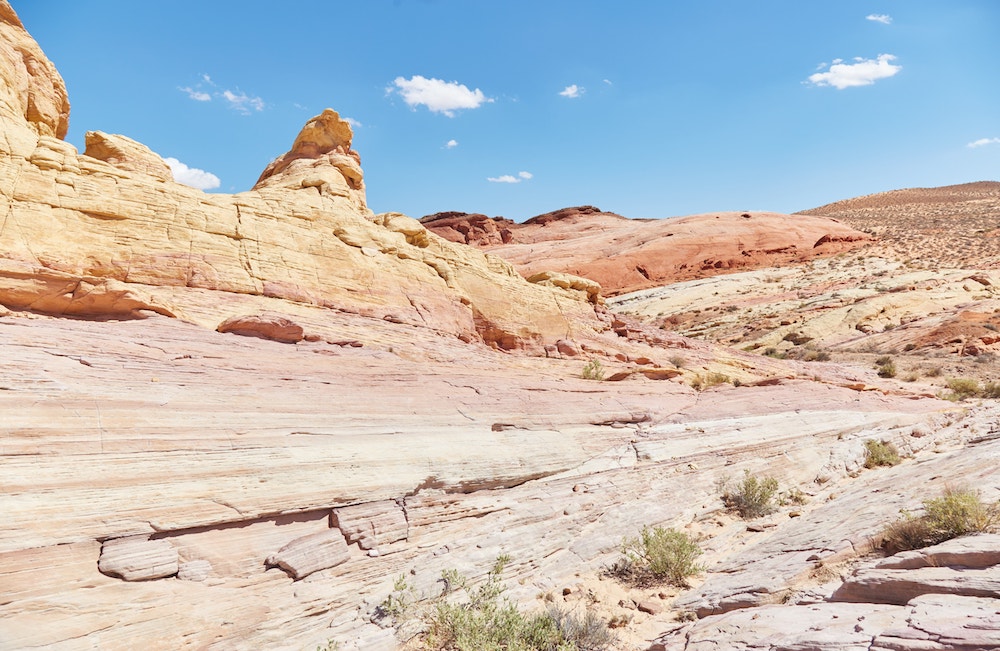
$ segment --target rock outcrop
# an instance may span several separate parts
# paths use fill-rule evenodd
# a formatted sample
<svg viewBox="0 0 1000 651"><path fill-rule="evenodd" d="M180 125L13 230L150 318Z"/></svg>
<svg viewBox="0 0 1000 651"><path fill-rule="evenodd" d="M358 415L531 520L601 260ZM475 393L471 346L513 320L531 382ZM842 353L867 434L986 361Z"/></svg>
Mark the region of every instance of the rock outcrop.
<svg viewBox="0 0 1000 651"><path fill-rule="evenodd" d="M435 237L415 220L398 214L376 216L367 208L360 156L351 148L352 128L330 109L307 122L288 152L270 164L252 190L234 195L208 194L174 183L167 165L150 149L124 136L89 132L84 154L59 138L65 134L68 108L63 82L7 6L2 30L4 55L0 113L7 141L0 154L0 192L8 205L0 235L0 305L54 314L124 318L150 311L214 327L228 318L268 307L266 298L292 302L304 309L336 310L431 328L467 340L542 353L544 347L572 329L582 338L602 327L586 295L527 283L503 260Z"/></svg>
<svg viewBox="0 0 1000 651"><path fill-rule="evenodd" d="M6 205L0 232L0 514L0 646L22 649L97 648L297 649L336 645L345 651L391 651L400 645L381 608L401 574L419 598L440 594L443 570L480 578L501 553L512 559L503 576L511 597L527 610L557 605L595 609L603 619L621 623L619 647L761 648L760 634L774 632L780 648L840 649L866 637L892 649L975 648L996 631L996 598L944 591L938 576L905 605L873 603L862 585L947 563L992 563L981 547L937 548L876 568L868 558L882 525L956 477L971 482L994 500L1000 444L995 403L970 408L917 393L868 369L774 359L687 338L603 308L596 281L554 272L523 279L509 262L444 240L402 213L371 214L349 126L331 110L316 117L251 191L208 196L167 179L157 154L123 137L95 133L84 155L61 140L67 111L62 83L4 1L0 0L0 192ZM688 591L622 587L599 575L619 555L622 537L659 524L690 532L704 549L706 570ZM810 498L751 527L724 511L716 481L744 471L771 474ZM907 459L892 469L864 471L864 442L871 438L893 442ZM860 597L866 604L830 600L840 587ZM532 227L553 229L575 217L563 214ZM609 382L581 377L599 361ZM679 610L702 619L675 622Z"/></svg>
<svg viewBox="0 0 1000 651"><path fill-rule="evenodd" d="M833 219L801 215L725 212L657 220L629 219L588 205L541 214L519 225L506 219L456 213L439 213L420 220L429 229L452 241L463 242L495 253L511 261L526 278L543 271L553 270L587 278L599 283L608 296L685 280L807 260L851 250L871 243L872 237Z"/></svg>

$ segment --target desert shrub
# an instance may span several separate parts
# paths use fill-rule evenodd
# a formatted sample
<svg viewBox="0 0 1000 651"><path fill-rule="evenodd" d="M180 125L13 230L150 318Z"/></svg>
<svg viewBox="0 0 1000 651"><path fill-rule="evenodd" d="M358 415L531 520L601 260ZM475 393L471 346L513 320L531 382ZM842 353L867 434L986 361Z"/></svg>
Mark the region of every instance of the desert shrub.
<svg viewBox="0 0 1000 651"><path fill-rule="evenodd" d="M946 399L959 401L976 396L980 392L978 381L972 378L947 378L946 385L950 392L944 396Z"/></svg>
<svg viewBox="0 0 1000 651"><path fill-rule="evenodd" d="M696 374L692 380L691 385L695 390L700 391L719 385L731 382L731 378L727 375L716 372L709 372L704 375Z"/></svg>
<svg viewBox="0 0 1000 651"><path fill-rule="evenodd" d="M592 359L587 363L583 369L582 374L583 379L594 380L598 381L603 380L605 373L602 363L597 359Z"/></svg>
<svg viewBox="0 0 1000 651"><path fill-rule="evenodd" d="M984 385L980 392L980 395L985 398L994 399L1000 398L1000 383L991 381Z"/></svg>
<svg viewBox="0 0 1000 651"><path fill-rule="evenodd" d="M891 357L884 356L876 360L876 368L879 377L886 378L892 378L896 376L897 370L895 365Z"/></svg>
<svg viewBox="0 0 1000 651"><path fill-rule="evenodd" d="M966 487L959 488L946 488L942 496L924 502L925 516L933 533L942 541L972 533L989 531L997 524L1000 513L1000 504L983 504L979 492Z"/></svg>
<svg viewBox="0 0 1000 651"><path fill-rule="evenodd" d="M393 592L379 607L382 615L392 614L397 625L403 617L416 617L422 620L425 629L418 648L445 651L600 651L614 641L609 632L603 647L599 641L601 628L607 633L607 625L593 613L589 613L582 619L555 612L523 613L504 594L502 572L511 559L502 554L495 561L485 580L475 586L470 585L467 579L455 570L446 570L441 574L445 590L417 613L412 591L403 576L396 580Z"/></svg>
<svg viewBox="0 0 1000 651"><path fill-rule="evenodd" d="M752 519L771 513L776 510L775 501L779 486L777 480L773 477L768 476L761 479L751 474L749 470L745 470L743 479L733 486L724 481L722 498L727 507L735 511L745 519Z"/></svg>
<svg viewBox="0 0 1000 651"><path fill-rule="evenodd" d="M831 360L831 356L829 352L824 350L817 351L810 351L803 357L804 361L818 361L822 362Z"/></svg>
<svg viewBox="0 0 1000 651"><path fill-rule="evenodd" d="M891 555L901 551L917 549L933 544L928 524L924 518L914 516L908 512L904 512L901 518L891 523L884 528L881 535L883 548Z"/></svg>
<svg viewBox="0 0 1000 651"><path fill-rule="evenodd" d="M643 527L638 537L624 539L622 546L623 557L618 567L625 569L630 578L639 582L644 582L648 579L655 581L665 581L680 587L687 587L687 578L703 569L694 561L703 553L696 543L686 534L671 528L655 527L656 528Z"/></svg>
<svg viewBox="0 0 1000 651"><path fill-rule="evenodd" d="M865 448L865 461L864 466L869 469L882 466L894 466L899 464L901 460L898 450L892 443L880 441L875 439L869 439L864 442Z"/></svg>
<svg viewBox="0 0 1000 651"><path fill-rule="evenodd" d="M807 494L797 487L793 487L779 496L778 503L783 506L788 504L803 505L809 501L809 497Z"/></svg>
<svg viewBox="0 0 1000 651"><path fill-rule="evenodd" d="M572 612L555 607L551 607L548 612L562 636L564 641L573 645L571 648L581 651L602 651L609 648L616 640L615 635L610 631L607 623L589 608L583 615L578 615Z"/></svg>
<svg viewBox="0 0 1000 651"><path fill-rule="evenodd" d="M670 357L669 362L679 369L686 366L687 362L686 357L679 355L675 355Z"/></svg>
<svg viewBox="0 0 1000 651"><path fill-rule="evenodd" d="M917 516L904 512L902 518L886 526L882 531L883 547L890 553L921 548L973 533L995 531L1000 523L1000 503L984 504L978 491L966 487L954 488L948 487L940 497L923 501L924 515Z"/></svg>

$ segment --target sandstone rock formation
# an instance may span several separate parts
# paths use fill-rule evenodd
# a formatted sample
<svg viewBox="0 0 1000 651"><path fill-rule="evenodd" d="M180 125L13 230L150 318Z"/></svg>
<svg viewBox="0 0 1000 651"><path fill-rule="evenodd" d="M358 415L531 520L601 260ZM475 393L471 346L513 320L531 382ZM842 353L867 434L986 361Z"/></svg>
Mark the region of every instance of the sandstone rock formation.
<svg viewBox="0 0 1000 651"><path fill-rule="evenodd" d="M68 106L62 81L7 7L8 22L3 25L7 72L3 79L3 124L7 145L0 154L0 191L10 206L0 233L0 302L9 307L66 315L131 317L148 310L214 327L229 317L267 308L269 298L295 302L301 309L338 310L434 328L442 333L506 348L527 348L537 353L571 329L584 339L602 326L581 293L527 284L502 260L437 238L414 220L398 214L375 216L367 207L359 155L351 149L351 127L330 109L308 121L288 152L269 165L251 192L209 195L173 182L166 164L148 148L123 136L89 132L84 155L58 138L65 133Z"/></svg>
<svg viewBox="0 0 1000 651"><path fill-rule="evenodd" d="M370 214L349 127L331 110L310 121L287 155L271 165L253 190L235 195L206 195L164 178L155 153L121 137L99 135L90 156L61 141L61 81L1 0L0 191L8 208L0 233L0 484L0 646L20 649L237 648L301 649L336 643L345 651L389 651L403 644L379 612L401 574L420 597L439 593L442 570L455 569L476 580L502 552L513 558L503 577L513 599L530 610L557 603L622 623L617 649L753 647L774 630L772 647L834 649L866 639L894 649L975 648L996 631L996 599L944 589L955 576L922 580L929 564L976 563L993 577L990 537L908 555L877 568L870 557L882 525L959 477L997 498L997 404L959 405L922 394L866 368L775 359L684 337L603 307L595 282L552 272L527 281L502 259L445 241L401 213ZM618 556L622 537L656 524L681 528L699 539L707 568L689 591L620 586L601 574ZM715 482L745 470L772 475L811 498L749 527L724 510ZM908 572L924 586L906 605L866 603L833 600L831 596ZM871 437L895 443L907 459L892 469L864 471L864 442ZM609 382L582 379L586 363L604 363Z"/></svg>
<svg viewBox="0 0 1000 651"><path fill-rule="evenodd" d="M421 219L430 230L452 241L463 242L496 253L511 261L527 278L542 271L553 270L587 278L599 283L608 296L678 281L794 262L800 262L853 249L871 243L871 237L835 220L801 215L725 212L659 220L636 220L601 211L590 205L542 214L519 225L504 219L458 213L441 213Z"/></svg>

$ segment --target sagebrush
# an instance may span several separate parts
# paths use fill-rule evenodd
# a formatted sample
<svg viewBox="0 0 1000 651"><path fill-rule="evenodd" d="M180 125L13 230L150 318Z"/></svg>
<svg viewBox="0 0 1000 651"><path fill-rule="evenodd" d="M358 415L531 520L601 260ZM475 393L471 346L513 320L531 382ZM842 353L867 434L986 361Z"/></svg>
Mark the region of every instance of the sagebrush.
<svg viewBox="0 0 1000 651"><path fill-rule="evenodd" d="M772 513L776 510L775 498L778 492L779 486L777 479L767 476L759 478L745 469L743 479L734 485L730 485L728 481L722 481L722 498L726 506L735 511L745 519L752 519Z"/></svg>
<svg viewBox="0 0 1000 651"><path fill-rule="evenodd" d="M642 583L665 581L679 587L688 587L687 579L703 569L695 561L702 553L697 543L686 534L671 528L656 527L652 528L646 527L642 528L638 537L624 539L622 546L622 557L615 569L619 577Z"/></svg>
<svg viewBox="0 0 1000 651"><path fill-rule="evenodd" d="M424 630L415 641L420 649L442 651L604 651L615 641L604 620L588 610L583 616L554 609L532 613L523 612L505 595L502 574L510 559L507 555L500 555L483 581L474 586L455 569L442 572L443 592L418 609L412 599L412 590L402 577L395 583L393 592L379 607L384 615L392 614L397 625L410 618L418 618Z"/></svg>
<svg viewBox="0 0 1000 651"><path fill-rule="evenodd" d="M883 548L890 554L937 544L957 537L974 533L996 531L1000 525L1000 502L984 503L978 491L963 486L946 488L941 496L923 501L924 513L918 516L905 512L901 518L885 527L882 532Z"/></svg>

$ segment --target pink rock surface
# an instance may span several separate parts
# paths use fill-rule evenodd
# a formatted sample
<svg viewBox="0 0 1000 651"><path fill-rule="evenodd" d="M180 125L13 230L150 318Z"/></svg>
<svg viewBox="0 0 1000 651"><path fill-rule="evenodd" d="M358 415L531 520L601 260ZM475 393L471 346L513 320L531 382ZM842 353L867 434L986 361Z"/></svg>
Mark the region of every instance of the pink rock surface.
<svg viewBox="0 0 1000 651"><path fill-rule="evenodd" d="M550 269L598 281L606 295L620 294L677 281L807 260L850 250L871 242L871 237L832 218L759 212L750 213L724 212L656 220L630 219L586 205L541 215L518 224L497 217L492 223L475 214L464 219L457 213L440 213L421 220L428 229L454 241L462 241L509 259L525 277Z"/></svg>

